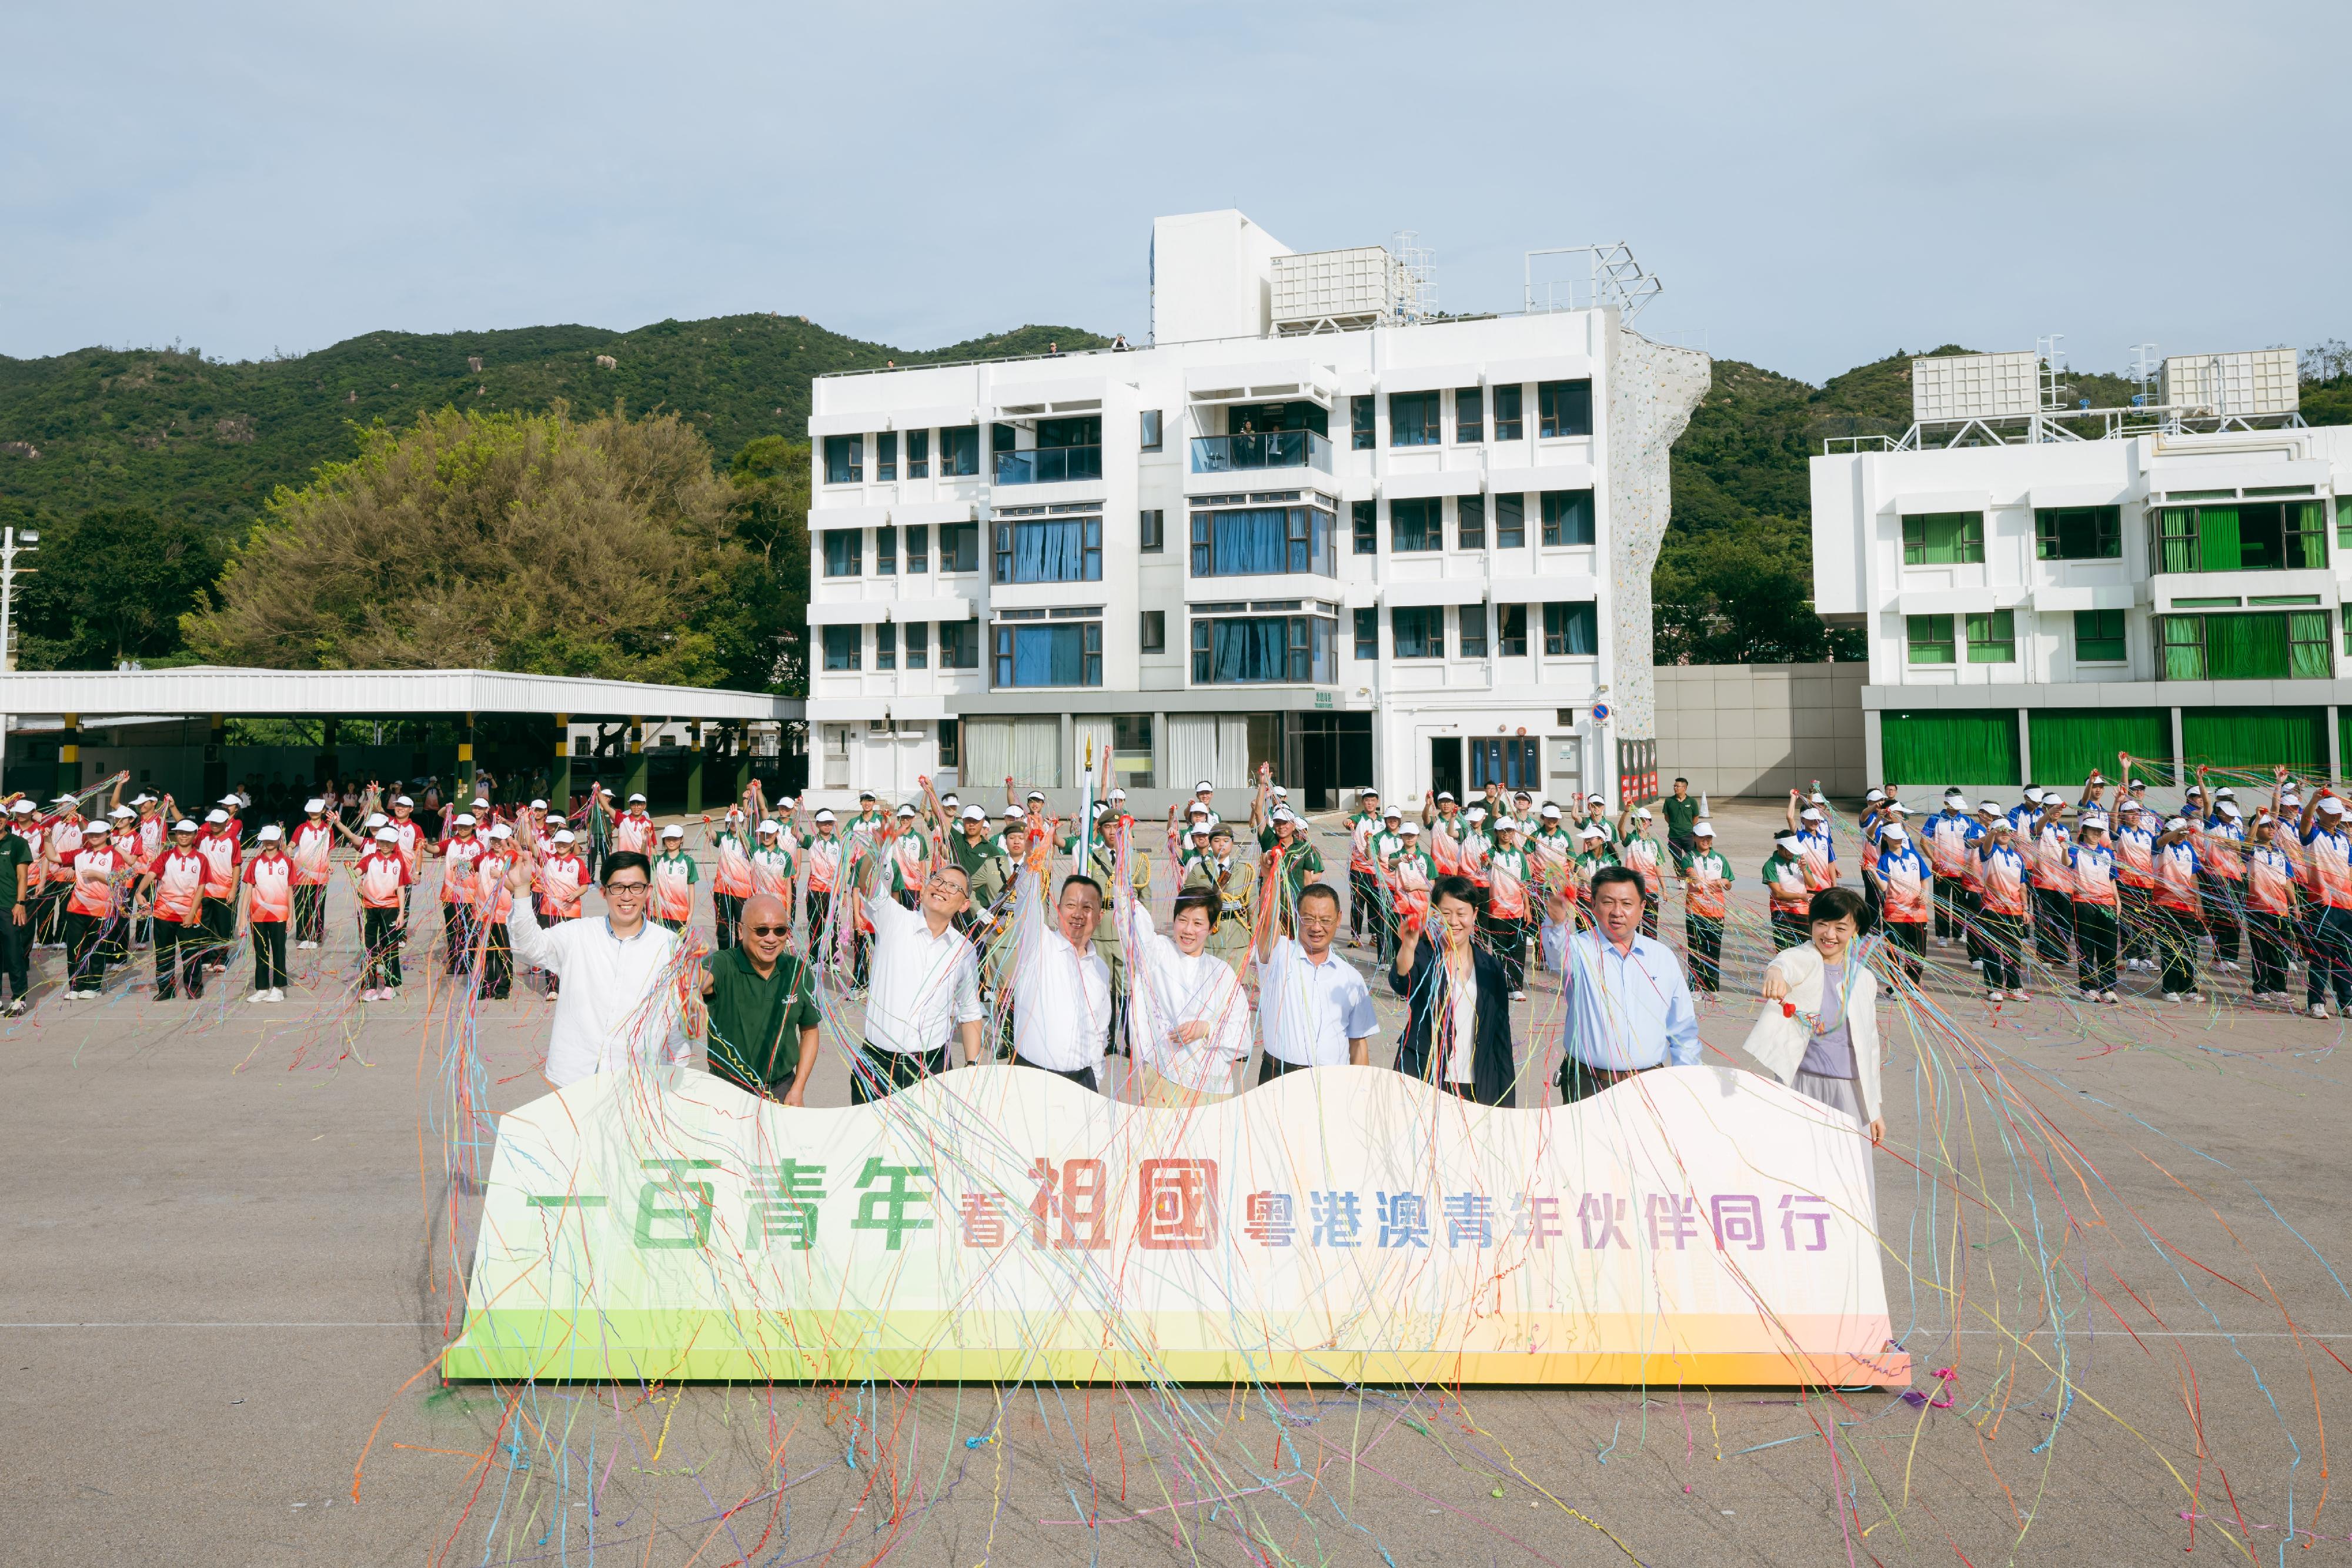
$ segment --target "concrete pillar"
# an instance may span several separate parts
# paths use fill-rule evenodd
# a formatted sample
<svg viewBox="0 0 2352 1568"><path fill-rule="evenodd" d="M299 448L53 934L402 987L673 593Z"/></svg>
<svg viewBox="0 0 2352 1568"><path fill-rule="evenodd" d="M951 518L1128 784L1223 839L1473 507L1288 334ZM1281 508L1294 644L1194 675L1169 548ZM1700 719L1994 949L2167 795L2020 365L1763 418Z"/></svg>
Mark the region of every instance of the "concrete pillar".
<svg viewBox="0 0 2352 1568"><path fill-rule="evenodd" d="M2016 717L2021 779L2020 783L2036 782L2031 753L2030 723L2030 710L2019 707L2016 711Z"/></svg>
<svg viewBox="0 0 2352 1568"><path fill-rule="evenodd" d="M461 716L457 750L457 760L451 789L452 800L471 800L477 776L475 762L475 715L467 711Z"/></svg>
<svg viewBox="0 0 2352 1568"><path fill-rule="evenodd" d="M558 815L569 815L571 790L571 751L568 735L570 715L560 713L554 716L555 734L552 762L550 771L550 804L551 812Z"/></svg>
<svg viewBox="0 0 2352 1568"><path fill-rule="evenodd" d="M647 764L644 752L643 716L631 716L627 736L628 760L621 790L622 805L625 809L629 794L646 793Z"/></svg>
<svg viewBox="0 0 2352 1568"><path fill-rule="evenodd" d="M79 792L80 780L79 741L80 729L78 714L65 714L63 719L56 771L56 794L64 795Z"/></svg>
<svg viewBox="0 0 2352 1568"><path fill-rule="evenodd" d="M2179 788L2185 788L2189 781L2184 753L2183 728L2180 708L2177 706L2170 709L2170 734L2172 762L2170 783Z"/></svg>
<svg viewBox="0 0 2352 1568"><path fill-rule="evenodd" d="M2326 710L2326 725L2329 777L2331 780L2339 780L2343 778L2339 723L2339 707L2331 705Z"/></svg>
<svg viewBox="0 0 2352 1568"><path fill-rule="evenodd" d="M695 721L688 724L688 761L686 786L686 813L689 816L699 816L703 810L704 761L703 734L700 721Z"/></svg>
<svg viewBox="0 0 2352 1568"><path fill-rule="evenodd" d="M204 769L204 802L207 808L227 791L227 763L226 756L226 715L211 715L209 738L205 748ZM201 821L203 811L194 814Z"/></svg>

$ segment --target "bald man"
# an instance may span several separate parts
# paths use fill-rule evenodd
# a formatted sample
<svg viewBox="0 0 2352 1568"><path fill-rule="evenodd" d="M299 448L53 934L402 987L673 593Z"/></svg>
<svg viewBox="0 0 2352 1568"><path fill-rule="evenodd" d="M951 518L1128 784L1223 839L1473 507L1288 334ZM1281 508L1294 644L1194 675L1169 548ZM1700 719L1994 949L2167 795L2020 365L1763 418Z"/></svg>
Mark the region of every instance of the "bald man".
<svg viewBox="0 0 2352 1568"><path fill-rule="evenodd" d="M710 1071L751 1093L800 1107L816 1061L820 1014L807 965L786 950L791 926L790 911L779 896L760 893L744 901L740 918L740 942L707 957L702 988L708 1014L707 1055Z"/></svg>

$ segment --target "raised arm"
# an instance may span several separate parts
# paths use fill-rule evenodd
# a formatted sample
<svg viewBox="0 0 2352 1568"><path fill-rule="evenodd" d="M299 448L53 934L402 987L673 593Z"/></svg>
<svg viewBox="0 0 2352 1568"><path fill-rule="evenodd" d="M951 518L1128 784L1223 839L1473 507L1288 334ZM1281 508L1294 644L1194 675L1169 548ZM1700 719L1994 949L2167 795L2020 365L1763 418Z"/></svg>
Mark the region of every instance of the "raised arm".
<svg viewBox="0 0 2352 1568"><path fill-rule="evenodd" d="M1277 907L1276 901L1279 892L1277 882L1281 875L1279 851L1265 857L1259 906L1267 915L1258 921L1255 942L1255 956L1261 963L1271 961L1278 936L1278 921L1272 914Z"/></svg>
<svg viewBox="0 0 2352 1568"><path fill-rule="evenodd" d="M1792 788L1790 791L1785 810L1785 817L1788 829L1792 832L1799 831L1800 825L1799 815L1800 810L1801 791Z"/></svg>

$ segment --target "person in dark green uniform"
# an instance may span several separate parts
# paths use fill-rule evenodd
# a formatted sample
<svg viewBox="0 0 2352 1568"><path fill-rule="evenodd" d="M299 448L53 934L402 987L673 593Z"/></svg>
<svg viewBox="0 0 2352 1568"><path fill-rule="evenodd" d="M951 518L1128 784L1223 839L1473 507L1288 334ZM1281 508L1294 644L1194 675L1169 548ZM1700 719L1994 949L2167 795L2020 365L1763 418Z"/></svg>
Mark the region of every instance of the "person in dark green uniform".
<svg viewBox="0 0 2352 1568"><path fill-rule="evenodd" d="M820 1013L807 965L787 950L791 914L782 900L772 894L755 894L743 904L740 943L707 957L702 991L706 999L708 1062L711 1073L756 1095L799 1107L816 1061Z"/></svg>
<svg viewBox="0 0 2352 1568"><path fill-rule="evenodd" d="M5 915L0 915L0 969L5 969L10 998L5 1015L10 1018L21 1017L26 1010L32 928L29 922L28 886L33 854L26 840L16 832L0 827L0 885L12 906Z"/></svg>
<svg viewBox="0 0 2352 1568"><path fill-rule="evenodd" d="M1687 779L1679 777L1674 779L1672 792L1661 804L1667 837L1667 846L1674 866L1678 873L1686 865L1697 848L1694 830L1699 816L1700 802L1691 796Z"/></svg>

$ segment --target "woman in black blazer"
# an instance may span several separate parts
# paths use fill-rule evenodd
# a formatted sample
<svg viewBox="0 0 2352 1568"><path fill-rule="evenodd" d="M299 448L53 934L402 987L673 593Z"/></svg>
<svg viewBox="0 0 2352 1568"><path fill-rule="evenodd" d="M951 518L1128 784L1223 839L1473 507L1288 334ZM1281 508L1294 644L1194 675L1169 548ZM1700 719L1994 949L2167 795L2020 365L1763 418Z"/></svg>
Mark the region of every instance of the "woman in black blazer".
<svg viewBox="0 0 2352 1568"><path fill-rule="evenodd" d="M1434 940L1423 940L1427 932L1406 930L1388 975L1391 989L1408 999L1408 1023L1395 1059L1395 1070L1485 1105L1510 1107L1514 1103L1517 1068L1509 1010L1509 986L1499 959L1475 943L1480 893L1474 883L1456 874L1438 878L1432 891L1430 924L1434 929ZM1466 1085L1447 1070L1447 1053L1455 1038L1454 995L1466 985L1475 989L1472 1070Z"/></svg>

